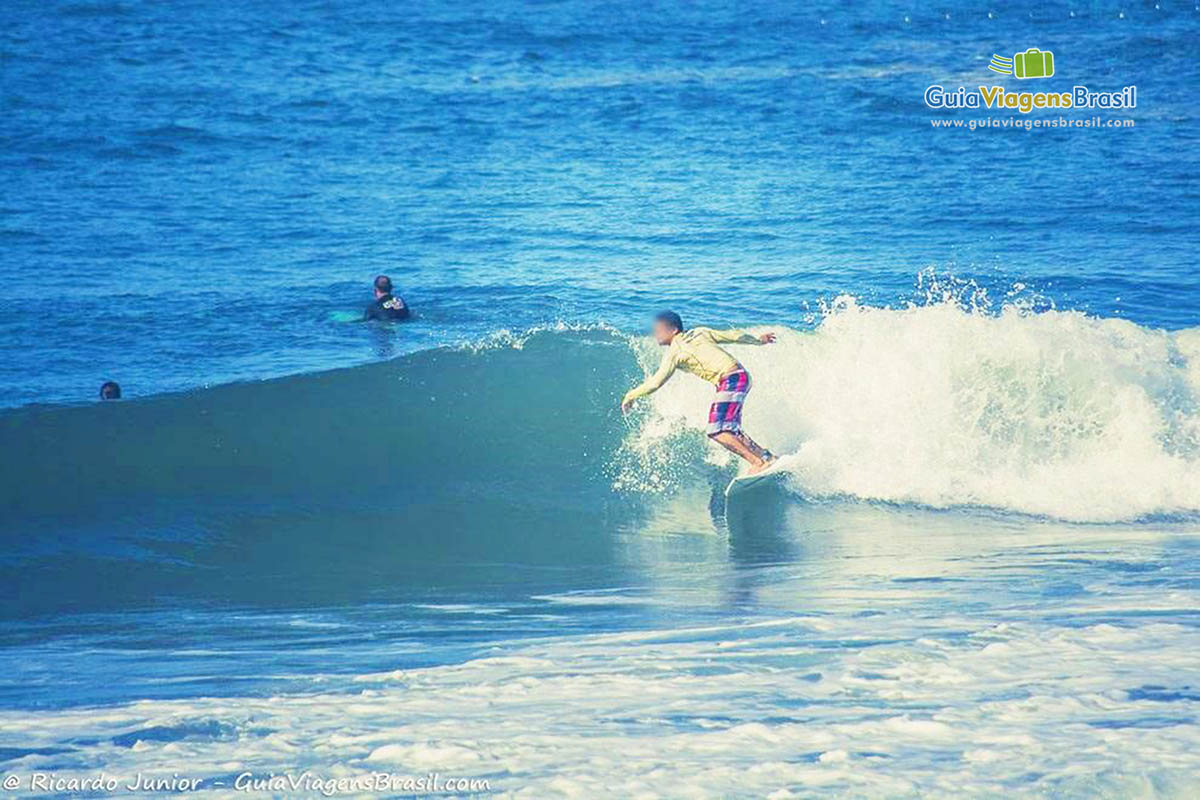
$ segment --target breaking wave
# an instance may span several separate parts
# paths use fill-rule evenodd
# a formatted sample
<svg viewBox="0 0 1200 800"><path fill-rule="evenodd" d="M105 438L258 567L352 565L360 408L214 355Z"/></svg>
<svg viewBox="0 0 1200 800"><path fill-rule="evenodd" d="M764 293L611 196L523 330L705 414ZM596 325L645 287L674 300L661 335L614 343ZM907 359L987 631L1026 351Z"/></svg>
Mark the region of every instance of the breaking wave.
<svg viewBox="0 0 1200 800"><path fill-rule="evenodd" d="M88 407L26 408L0 414L0 541L0 579L13 589L0 612L18 614L198 594L256 601L283 595L316 602L355 601L419 581L470 585L471 567L487 564L602 566L616 559L613 532L634 529L662 504L659 495L683 488L694 506L731 476L731 461L700 434L712 389L689 375L672 381L628 418L619 414L618 399L660 356L651 342L603 328L554 326L520 335L501 334L477 346L419 352L386 363ZM864 500L938 508L981 507L1081 522L1114 522L1200 514L1200 328L1169 332L1070 311L1021 309L979 310L950 299L901 309L871 307L844 297L824 312L810 331L779 327L775 346L734 348L756 379L744 418L749 434L779 453L794 453L789 486L803 497Z"/></svg>
<svg viewBox="0 0 1200 800"><path fill-rule="evenodd" d="M780 340L775 346L739 348L737 353L756 379L744 414L747 432L777 453L797 453L789 476L793 487L807 496L840 496L934 507L980 506L1078 521L1128 521L1155 515L1195 514L1200 508L1200 328L1173 332L1145 328L1121 319L1102 319L1071 311L1047 310L1036 313L1012 305L992 314L950 300L900 309L870 307L844 296L829 309L812 332L778 328ZM674 380L653 398L652 410L627 446L654 475L645 485L670 484L653 467L666 439L703 426L710 390L697 380ZM634 343L644 369L658 357L650 342ZM711 449L706 455L719 463L725 458ZM637 482L628 469L621 479Z"/></svg>

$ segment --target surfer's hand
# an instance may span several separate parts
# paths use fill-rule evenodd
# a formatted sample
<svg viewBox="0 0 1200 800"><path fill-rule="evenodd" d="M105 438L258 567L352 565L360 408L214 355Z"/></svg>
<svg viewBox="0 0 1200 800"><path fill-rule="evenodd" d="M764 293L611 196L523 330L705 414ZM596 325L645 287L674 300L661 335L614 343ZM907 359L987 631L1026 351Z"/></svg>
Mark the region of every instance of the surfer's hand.
<svg viewBox="0 0 1200 800"><path fill-rule="evenodd" d="M768 344L776 342L776 333L765 333L759 336L759 341L763 344Z"/></svg>
<svg viewBox="0 0 1200 800"><path fill-rule="evenodd" d="M622 413L628 413L633 405L633 400L623 400L621 403L621 409Z"/></svg>

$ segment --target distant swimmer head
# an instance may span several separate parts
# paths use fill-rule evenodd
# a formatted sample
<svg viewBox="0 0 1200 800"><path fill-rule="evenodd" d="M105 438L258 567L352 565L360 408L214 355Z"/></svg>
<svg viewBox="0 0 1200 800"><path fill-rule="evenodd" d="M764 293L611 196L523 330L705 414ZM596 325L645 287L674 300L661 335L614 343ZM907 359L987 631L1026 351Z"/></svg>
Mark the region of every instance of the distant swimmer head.
<svg viewBox="0 0 1200 800"><path fill-rule="evenodd" d="M391 294L393 290L393 286L390 277L383 275L379 275L374 280L374 290L376 298Z"/></svg>
<svg viewBox="0 0 1200 800"><path fill-rule="evenodd" d="M107 381L102 384L99 395L102 400L117 400L121 398L121 390L119 385L113 381Z"/></svg>
<svg viewBox="0 0 1200 800"><path fill-rule="evenodd" d="M684 330L682 321L679 315L673 311L666 310L655 315L652 327L653 336L660 345L669 345L676 335Z"/></svg>

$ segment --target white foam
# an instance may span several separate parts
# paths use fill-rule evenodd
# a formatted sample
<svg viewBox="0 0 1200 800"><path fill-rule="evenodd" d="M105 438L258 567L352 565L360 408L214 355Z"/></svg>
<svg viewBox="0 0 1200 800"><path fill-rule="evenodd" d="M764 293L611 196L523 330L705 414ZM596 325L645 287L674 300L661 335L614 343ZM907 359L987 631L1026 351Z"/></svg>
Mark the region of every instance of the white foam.
<svg viewBox="0 0 1200 800"><path fill-rule="evenodd" d="M238 772L349 775L380 771L490 778L499 797L621 797L811 796L820 791L867 797L941 797L986 796L1127 797L1129 786L1147 786L1146 797L1182 797L1200 770L1200 732L1194 722L1195 701L1172 704L1126 697L1125 691L1145 683L1173 687L1200 668L1200 634L1193 626L1157 623L1129 629L1100 624L1074 629L1046 629L1030 623L979 625L956 615L934 625L943 634L960 627L967 636L898 640L895 617L855 619L857 632L877 637L875 646L829 648L797 628L733 649L719 644L746 635L737 625L718 631L719 639L687 640L687 630L650 639L579 638L536 644L520 659L482 659L461 665L406 671L399 687L382 683L361 693L137 703L98 715L92 710L0 714L7 735L28 745L101 738L70 757L28 756L5 765L18 774L56 763L59 776L105 773L217 776ZM237 729L237 735L115 746L103 738L130 729L184 724L216 719ZM781 669L780 643L791 644L786 659L805 668ZM223 787L204 794L246 796Z"/></svg>
<svg viewBox="0 0 1200 800"><path fill-rule="evenodd" d="M755 383L744 413L747 432L776 452L799 452L791 471L796 489L810 495L838 495L939 507L978 505L1078 521L1121 521L1157 514L1196 514L1200 505L1200 328L1171 334L1124 321L1055 310L1033 313L1011 306L996 314L968 309L952 301L902 309L874 308L842 297L811 333L779 328L780 342L771 346L730 348L751 372ZM691 441L704 423L712 387L689 376L679 376L651 398L652 410L628 439L626 450L640 455L636 470L623 472L618 485L668 486L662 454L685 446L679 432L687 428ZM661 353L646 340L633 343L645 367L652 367ZM709 446L707 458L724 461L725 455Z"/></svg>
<svg viewBox="0 0 1200 800"><path fill-rule="evenodd" d="M660 623L649 629L509 641L500 653L450 665L362 674L352 679L316 675L306 690L281 695L132 702L110 708L0 710L6 746L47 750L5 762L6 774L53 771L61 777L177 773L214 780L242 773L335 776L387 772L489 779L496 796L517 798L676 797L1182 798L1194 796L1200 769L1200 700L1194 676L1200 673L1200 584L1196 580L1196 530L999 521L853 507L801 509L792 545L805 547L805 558L755 569L738 561L686 562L686 574L657 577L642 587L644 595L694 599L696 623ZM248 796L208 783L203 796ZM708 583L715 596L695 597L689 586ZM175 741L162 741L162 729L179 730Z"/></svg>

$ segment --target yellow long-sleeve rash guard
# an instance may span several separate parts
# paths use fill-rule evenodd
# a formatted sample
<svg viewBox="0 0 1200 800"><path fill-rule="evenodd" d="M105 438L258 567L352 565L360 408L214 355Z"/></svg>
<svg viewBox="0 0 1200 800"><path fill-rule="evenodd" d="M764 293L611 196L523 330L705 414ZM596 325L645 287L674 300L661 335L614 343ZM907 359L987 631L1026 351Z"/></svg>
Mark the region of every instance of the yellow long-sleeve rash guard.
<svg viewBox="0 0 1200 800"><path fill-rule="evenodd" d="M625 395L623 403L652 393L661 387L677 369L695 375L715 385L720 377L740 367L739 362L717 344L719 343L742 344L762 344L757 337L743 330L714 330L709 328L697 327L676 335L669 346L657 371Z"/></svg>

